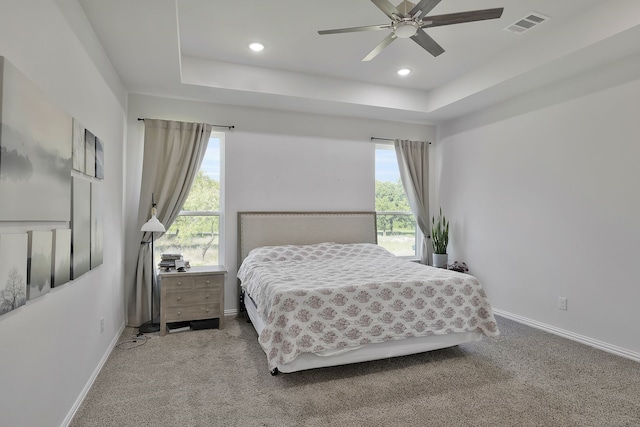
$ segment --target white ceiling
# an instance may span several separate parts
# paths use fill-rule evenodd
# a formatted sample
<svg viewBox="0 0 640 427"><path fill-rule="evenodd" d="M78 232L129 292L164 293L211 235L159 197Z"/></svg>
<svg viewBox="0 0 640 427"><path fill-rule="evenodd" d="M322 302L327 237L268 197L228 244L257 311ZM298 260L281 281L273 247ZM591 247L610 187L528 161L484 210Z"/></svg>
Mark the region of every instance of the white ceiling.
<svg viewBox="0 0 640 427"><path fill-rule="evenodd" d="M433 28L427 31L446 51L435 58L409 39L398 39L370 62L360 62L388 34L390 30L324 35L318 35L318 30L381 24L387 24L390 20L369 0L78 0L128 92L231 104L421 123L433 123L453 118L640 51L640 0L443 0L429 15L434 15L504 6L504 13L500 19ZM538 12L552 19L519 36L503 29L531 12ZM263 43L266 49L258 54L248 49L248 44L255 41ZM395 73L400 68L410 68L413 73L403 78ZM401 0L390 0L396 6Z"/></svg>

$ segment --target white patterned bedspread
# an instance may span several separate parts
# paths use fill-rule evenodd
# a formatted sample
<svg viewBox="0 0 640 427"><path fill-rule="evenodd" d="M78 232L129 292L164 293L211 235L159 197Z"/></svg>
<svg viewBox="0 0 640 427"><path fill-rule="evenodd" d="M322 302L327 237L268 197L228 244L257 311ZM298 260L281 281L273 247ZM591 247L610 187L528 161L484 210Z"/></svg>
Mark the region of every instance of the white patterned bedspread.
<svg viewBox="0 0 640 427"><path fill-rule="evenodd" d="M263 247L251 250L237 273L243 289L253 298L266 325L259 337L259 341L266 353L270 369L290 362L303 352L315 353L410 337L473 331L495 338L499 333L488 299L478 280L473 276L448 270L426 266L396 257L383 248L373 244L350 244L321 243L316 245Z"/></svg>

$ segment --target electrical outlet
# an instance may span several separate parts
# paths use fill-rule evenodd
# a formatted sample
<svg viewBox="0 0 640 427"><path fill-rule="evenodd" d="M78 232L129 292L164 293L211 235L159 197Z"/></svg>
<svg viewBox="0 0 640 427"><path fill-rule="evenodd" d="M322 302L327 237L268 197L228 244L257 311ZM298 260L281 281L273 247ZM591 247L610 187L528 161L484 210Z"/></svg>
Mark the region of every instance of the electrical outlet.
<svg viewBox="0 0 640 427"><path fill-rule="evenodd" d="M100 320L100 332L103 333L104 331L104 317L101 317Z"/></svg>
<svg viewBox="0 0 640 427"><path fill-rule="evenodd" d="M567 298L563 297L558 297L558 309L563 310L567 310Z"/></svg>

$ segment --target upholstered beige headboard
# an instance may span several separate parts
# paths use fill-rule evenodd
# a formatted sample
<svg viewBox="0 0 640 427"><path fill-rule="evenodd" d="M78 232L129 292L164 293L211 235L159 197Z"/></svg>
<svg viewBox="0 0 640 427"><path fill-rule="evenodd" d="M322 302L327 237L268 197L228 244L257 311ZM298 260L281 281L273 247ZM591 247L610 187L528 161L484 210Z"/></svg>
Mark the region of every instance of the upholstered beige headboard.
<svg viewBox="0 0 640 427"><path fill-rule="evenodd" d="M376 212L238 212L238 264L240 264L252 249L263 246L286 245L298 245L328 242L343 243L377 243L376 222Z"/></svg>

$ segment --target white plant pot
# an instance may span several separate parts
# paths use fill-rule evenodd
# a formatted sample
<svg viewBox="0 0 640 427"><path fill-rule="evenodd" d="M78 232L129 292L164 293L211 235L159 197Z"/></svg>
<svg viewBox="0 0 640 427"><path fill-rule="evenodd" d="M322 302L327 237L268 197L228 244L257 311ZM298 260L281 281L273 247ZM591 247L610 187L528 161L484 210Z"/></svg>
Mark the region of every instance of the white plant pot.
<svg viewBox="0 0 640 427"><path fill-rule="evenodd" d="M448 258L448 254L437 254L433 253L432 255L433 265L435 267L443 268L447 268Z"/></svg>

